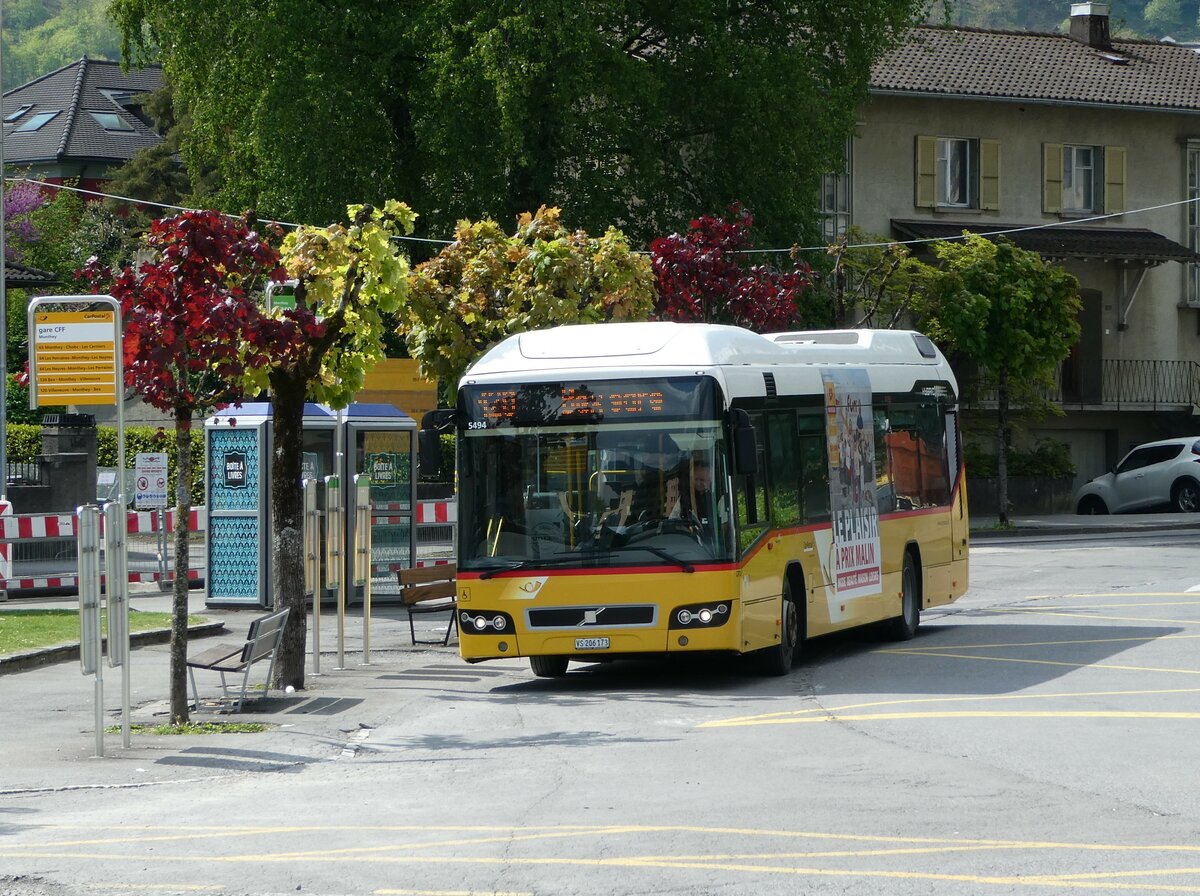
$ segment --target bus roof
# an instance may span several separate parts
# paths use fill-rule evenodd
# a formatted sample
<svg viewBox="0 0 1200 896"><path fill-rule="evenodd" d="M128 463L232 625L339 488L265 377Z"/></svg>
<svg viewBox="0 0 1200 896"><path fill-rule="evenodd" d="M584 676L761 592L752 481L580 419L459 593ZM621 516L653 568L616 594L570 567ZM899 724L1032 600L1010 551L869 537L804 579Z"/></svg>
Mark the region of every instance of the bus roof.
<svg viewBox="0 0 1200 896"><path fill-rule="evenodd" d="M863 365L888 364L945 365L945 358L927 338L910 330L836 330L790 332L761 335L742 328L721 325L662 322L638 322L564 326L515 334L490 349L467 371L466 378L485 377L507 373L530 373L583 367L596 368L718 367L732 365L842 364Z"/></svg>

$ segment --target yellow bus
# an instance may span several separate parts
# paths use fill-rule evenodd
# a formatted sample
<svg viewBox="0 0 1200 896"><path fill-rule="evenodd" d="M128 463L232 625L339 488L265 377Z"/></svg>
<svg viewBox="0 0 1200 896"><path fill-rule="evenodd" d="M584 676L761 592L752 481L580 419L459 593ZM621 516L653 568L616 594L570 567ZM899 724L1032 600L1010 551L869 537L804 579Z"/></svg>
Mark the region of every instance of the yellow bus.
<svg viewBox="0 0 1200 896"><path fill-rule="evenodd" d="M427 419L422 444L452 421L457 434L458 526L458 621L461 656L469 662L528 656L535 676L562 676L570 664L647 654L709 652L758 654L767 673L786 674L808 638L878 622L897 640L913 637L923 609L956 600L968 585L968 526L955 379L942 353L926 336L912 331L852 330L757 334L739 328L707 324L612 323L563 327L514 335L488 351L461 379L456 409Z"/></svg>

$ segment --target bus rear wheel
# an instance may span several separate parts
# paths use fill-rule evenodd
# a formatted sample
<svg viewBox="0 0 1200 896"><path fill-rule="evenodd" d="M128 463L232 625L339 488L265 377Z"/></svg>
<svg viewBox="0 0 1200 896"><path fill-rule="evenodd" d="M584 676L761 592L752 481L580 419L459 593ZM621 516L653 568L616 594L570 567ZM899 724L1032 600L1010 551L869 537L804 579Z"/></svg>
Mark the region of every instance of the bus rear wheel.
<svg viewBox="0 0 1200 896"><path fill-rule="evenodd" d="M531 668L535 676L543 678L555 678L565 676L568 666L568 658L564 656L530 656L530 662Z"/></svg>
<svg viewBox="0 0 1200 896"><path fill-rule="evenodd" d="M790 582L786 577L783 586L781 613L781 630L779 643L763 651L761 655L764 672L769 675L780 676L788 674L799 655L801 641L800 626L800 613L792 595Z"/></svg>
<svg viewBox="0 0 1200 896"><path fill-rule="evenodd" d="M911 552L906 552L902 573L901 615L889 621L887 631L889 636L895 640L910 640L915 636L920 620L920 589L916 563Z"/></svg>

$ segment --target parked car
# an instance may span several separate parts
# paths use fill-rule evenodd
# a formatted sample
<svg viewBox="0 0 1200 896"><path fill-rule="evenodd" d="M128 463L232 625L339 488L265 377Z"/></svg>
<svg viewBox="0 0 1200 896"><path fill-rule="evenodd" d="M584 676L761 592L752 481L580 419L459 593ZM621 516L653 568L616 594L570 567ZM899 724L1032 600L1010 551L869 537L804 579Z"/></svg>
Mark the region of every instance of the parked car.
<svg viewBox="0 0 1200 896"><path fill-rule="evenodd" d="M1076 513L1081 514L1101 514L1142 511L1167 506L1179 512L1195 512L1200 509L1200 436L1156 441L1135 447L1121 461L1113 471L1104 474L1081 486L1075 495Z"/></svg>

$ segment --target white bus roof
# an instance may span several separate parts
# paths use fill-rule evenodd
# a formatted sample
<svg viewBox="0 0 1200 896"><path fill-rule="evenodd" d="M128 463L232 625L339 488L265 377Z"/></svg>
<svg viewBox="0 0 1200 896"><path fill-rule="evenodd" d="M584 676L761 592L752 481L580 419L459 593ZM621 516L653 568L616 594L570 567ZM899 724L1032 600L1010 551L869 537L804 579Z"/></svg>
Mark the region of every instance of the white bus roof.
<svg viewBox="0 0 1200 896"><path fill-rule="evenodd" d="M943 354L922 334L904 330L838 330L790 332L761 335L742 328L721 325L662 322L639 322L563 326L514 334L488 350L466 373L462 382L495 382L516 376L541 379L569 372L572 376L604 374L617 377L662 374L666 368L676 372L710 372L727 380L733 368L773 368L780 372L807 367L820 382L815 368L840 364L876 368L880 365L897 365L912 368L899 380L945 380L957 387Z"/></svg>

